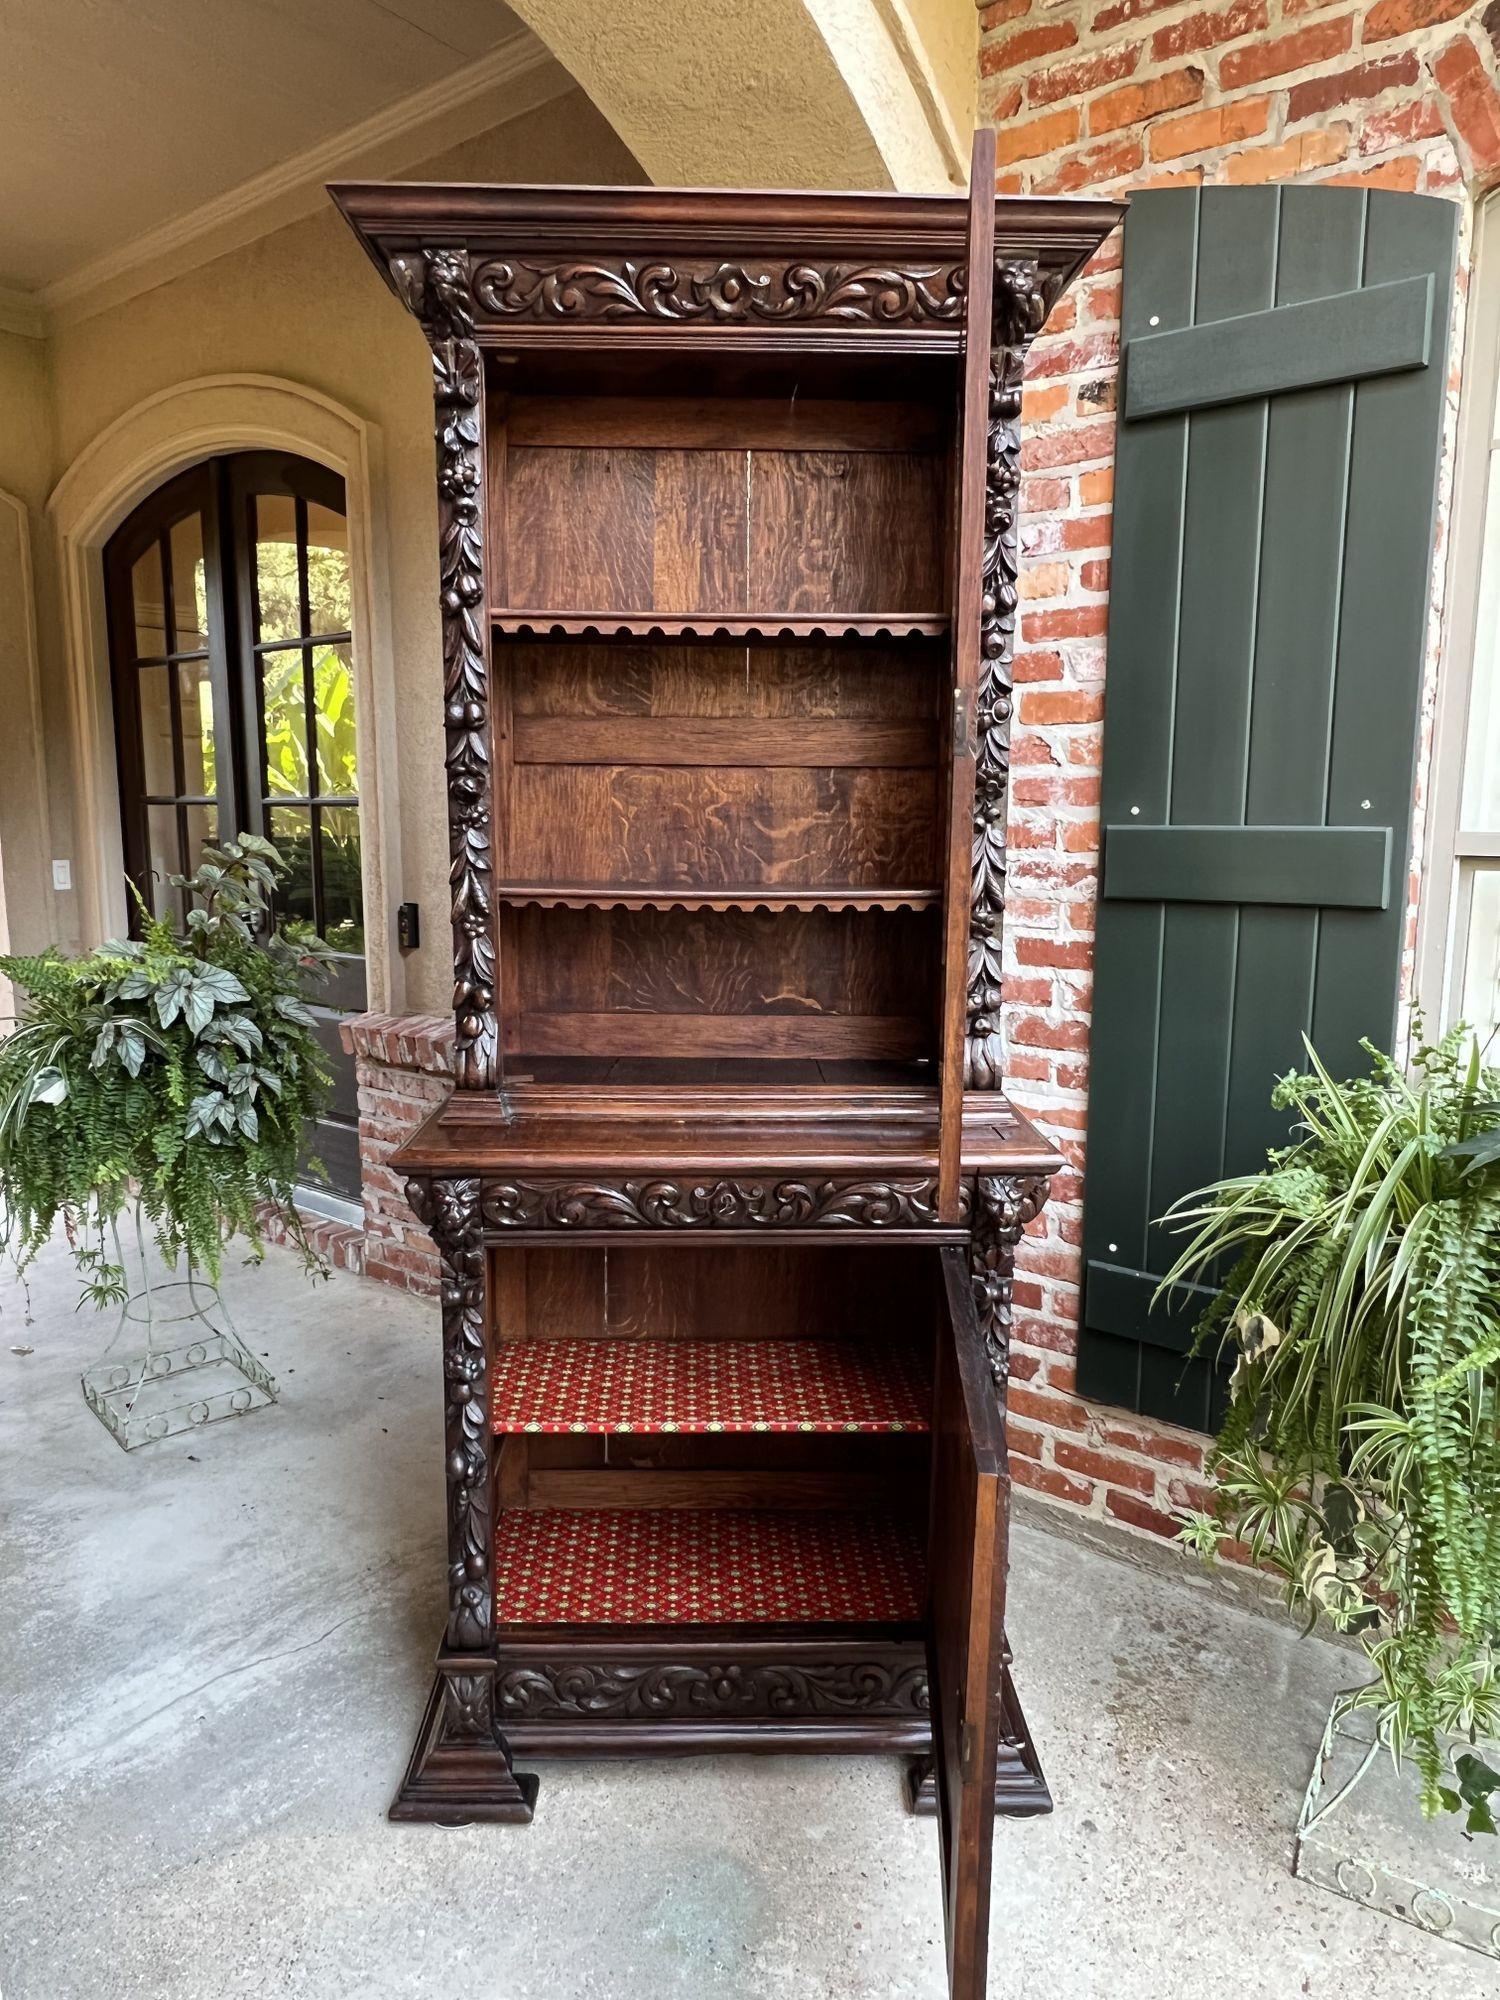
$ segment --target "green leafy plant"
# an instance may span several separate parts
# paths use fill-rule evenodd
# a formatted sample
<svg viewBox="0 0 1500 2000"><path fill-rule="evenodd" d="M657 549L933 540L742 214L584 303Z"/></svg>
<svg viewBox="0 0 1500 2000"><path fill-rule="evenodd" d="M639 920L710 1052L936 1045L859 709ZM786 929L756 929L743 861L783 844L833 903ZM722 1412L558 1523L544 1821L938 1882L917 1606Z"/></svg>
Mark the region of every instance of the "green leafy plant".
<svg viewBox="0 0 1500 2000"><path fill-rule="evenodd" d="M22 1273L63 1220L87 1297L98 1306L123 1301L127 1289L118 1218L135 1202L165 1260L218 1279L225 1240L240 1233L261 1253L263 1208L277 1212L313 1270L322 1268L303 1231L292 1197L305 1133L325 1104L329 1078L307 999L328 963L327 948L303 926L269 930L268 903L285 866L272 844L250 835L204 851L196 874L171 880L189 898L185 927L144 910L140 939L113 941L76 961L54 954L0 959L0 970L25 997L19 1025L0 1047L0 1248Z"/></svg>
<svg viewBox="0 0 1500 2000"><path fill-rule="evenodd" d="M1463 1811L1468 1832L1493 1832L1496 1776L1476 1753L1446 1763L1441 1738L1500 1734L1500 1074L1485 1067L1466 1030L1417 1051L1410 1075L1369 1045L1370 1075L1336 1082L1309 1048L1311 1072L1282 1078L1272 1101L1296 1115L1291 1145L1271 1153L1263 1171L1223 1180L1176 1205L1166 1220L1190 1237L1162 1286L1203 1279L1219 1284L1197 1340L1235 1353L1229 1408L1210 1461L1218 1486L1213 1510L1186 1515L1182 1538L1209 1557L1232 1539L1283 1578L1288 1601L1308 1618L1360 1636L1373 1677L1341 1698L1344 1709L1374 1711L1378 1742L1419 1768L1424 1812Z"/></svg>

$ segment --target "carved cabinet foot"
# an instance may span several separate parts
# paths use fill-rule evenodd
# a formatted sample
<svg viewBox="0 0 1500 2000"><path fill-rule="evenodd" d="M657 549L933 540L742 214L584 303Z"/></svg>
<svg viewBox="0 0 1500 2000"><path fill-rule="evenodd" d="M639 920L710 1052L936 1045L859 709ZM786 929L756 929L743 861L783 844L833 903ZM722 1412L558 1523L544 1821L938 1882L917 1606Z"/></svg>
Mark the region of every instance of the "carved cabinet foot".
<svg viewBox="0 0 1500 2000"><path fill-rule="evenodd" d="M1002 1718L996 1770L995 1809L998 1816L1029 1817L1051 1812L1052 1799L1007 1669L1002 1686ZM908 1810L921 1816L936 1815L937 1806L934 1758L928 1754L911 1760L905 1773L904 1794Z"/></svg>
<svg viewBox="0 0 1500 2000"><path fill-rule="evenodd" d="M388 1813L392 1820L457 1825L472 1822L530 1824L539 1787L536 1776L514 1773L509 1750L493 1719L493 1670L484 1666L439 1669L405 1776Z"/></svg>

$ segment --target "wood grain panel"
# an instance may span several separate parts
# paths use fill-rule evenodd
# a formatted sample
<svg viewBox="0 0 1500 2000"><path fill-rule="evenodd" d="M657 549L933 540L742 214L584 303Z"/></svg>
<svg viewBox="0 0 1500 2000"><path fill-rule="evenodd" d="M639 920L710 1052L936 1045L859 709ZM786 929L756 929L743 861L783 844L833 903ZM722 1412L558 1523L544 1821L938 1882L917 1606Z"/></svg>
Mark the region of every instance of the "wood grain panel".
<svg viewBox="0 0 1500 2000"><path fill-rule="evenodd" d="M654 453L652 609L664 612L735 611L747 609L747 465L744 453L670 450Z"/></svg>
<svg viewBox="0 0 1500 2000"><path fill-rule="evenodd" d="M671 641L656 643L563 641L543 643L516 640L496 645L495 673L509 688L517 718L666 717L912 721L937 718L947 663L943 642L909 641L898 645L879 641L793 645Z"/></svg>
<svg viewBox="0 0 1500 2000"><path fill-rule="evenodd" d="M931 1312L931 1254L920 1246L802 1247L674 1244L663 1246L503 1248L493 1253L497 1264L520 1274L505 1295L524 1292L526 1338L762 1339L781 1336L801 1338L890 1338L929 1324ZM742 1455L752 1441L740 1440Z"/></svg>
<svg viewBox="0 0 1500 2000"><path fill-rule="evenodd" d="M517 763L684 766L797 767L930 767L936 762L936 725L823 719L767 720L744 718L718 719L665 715L646 718L550 717L521 719L514 728L512 754Z"/></svg>
<svg viewBox="0 0 1500 2000"><path fill-rule="evenodd" d="M894 1016L878 1017L832 1014L809 1018L766 1014L753 1015L681 1013L660 1015L631 1011L605 1013L567 1012L521 1015L520 1038L521 1054L556 1055L585 1054L654 1055L669 1047L691 1056L731 1057L739 1055L796 1059L846 1058L906 1061L930 1052L932 1033L922 1021Z"/></svg>
<svg viewBox="0 0 1500 2000"><path fill-rule="evenodd" d="M688 396L515 396L510 402L503 434L511 446L652 447L674 446L702 450L786 450L937 451L944 446L948 424L944 413L932 405L885 400L849 401L804 397L727 396L696 394Z"/></svg>
<svg viewBox="0 0 1500 2000"><path fill-rule="evenodd" d="M798 611L906 611L941 609L945 603L943 460L933 455L901 453L801 453L757 453L752 464L749 533L750 608Z"/></svg>
<svg viewBox="0 0 1500 2000"><path fill-rule="evenodd" d="M809 1015L837 1012L920 1015L928 1011L932 997L934 927L931 913L717 912L529 909L521 912L517 932L517 1000L525 1013L570 1009Z"/></svg>
<svg viewBox="0 0 1500 2000"><path fill-rule="evenodd" d="M567 883L614 882L669 886L925 886L935 879L935 777L921 770L722 770L522 765L513 772L512 811L501 866L510 879Z"/></svg>
<svg viewBox="0 0 1500 2000"><path fill-rule="evenodd" d="M595 451L566 448L542 450L515 449L508 453L506 578L512 601L543 609L585 603L609 610L652 610L656 453L644 450Z"/></svg>

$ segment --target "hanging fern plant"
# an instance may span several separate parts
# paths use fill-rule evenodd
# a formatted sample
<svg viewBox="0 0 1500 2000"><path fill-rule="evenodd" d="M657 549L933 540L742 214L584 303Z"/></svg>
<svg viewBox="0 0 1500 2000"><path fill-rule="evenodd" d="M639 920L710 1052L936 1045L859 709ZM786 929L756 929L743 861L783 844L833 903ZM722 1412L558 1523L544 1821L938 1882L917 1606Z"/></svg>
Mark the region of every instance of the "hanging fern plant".
<svg viewBox="0 0 1500 2000"><path fill-rule="evenodd" d="M1486 1068L1464 1029L1417 1053L1410 1077L1371 1047L1371 1075L1337 1083L1309 1049L1313 1071L1281 1080L1273 1102L1296 1115L1293 1144L1270 1155L1264 1171L1222 1181L1177 1205L1167 1220L1191 1235L1163 1286L1227 1272L1199 1331L1198 1344L1226 1346L1236 1355L1228 1412L1210 1461L1218 1483L1214 1511L1186 1516L1182 1537L1207 1555L1234 1539L1283 1577L1288 1601L1308 1618L1360 1636L1373 1671L1371 1681L1341 1698L1345 1710L1373 1710L1380 1742L1419 1767L1424 1811L1463 1810L1469 1832L1493 1832L1498 1775L1472 1750L1448 1762L1441 1739L1500 1734L1500 1073Z"/></svg>
<svg viewBox="0 0 1500 2000"><path fill-rule="evenodd" d="M164 1259L217 1280L225 1241L238 1233L260 1254L263 1208L277 1212L313 1270L321 1267L304 1234L292 1197L305 1133L325 1104L329 1077L307 999L327 970L328 949L303 926L268 927L269 899L286 866L269 842L250 835L204 852L195 876L170 878L189 898L185 930L144 910L141 938L110 942L82 959L0 957L0 970L24 997L21 1021L0 1047L0 1249L22 1273L63 1221L87 1298L99 1305L124 1301L127 1283L117 1224L124 1208L136 1201Z"/></svg>

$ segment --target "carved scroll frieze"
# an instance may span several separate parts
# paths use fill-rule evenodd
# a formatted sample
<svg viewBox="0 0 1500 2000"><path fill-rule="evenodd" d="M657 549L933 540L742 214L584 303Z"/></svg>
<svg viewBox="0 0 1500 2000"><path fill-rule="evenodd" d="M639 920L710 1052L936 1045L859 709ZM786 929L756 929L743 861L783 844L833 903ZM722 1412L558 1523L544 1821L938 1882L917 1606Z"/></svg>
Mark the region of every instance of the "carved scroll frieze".
<svg viewBox="0 0 1500 2000"><path fill-rule="evenodd" d="M727 325L821 322L836 326L882 327L910 323L953 323L962 317L966 273L962 263L898 265L813 262L773 258L731 262L713 258L600 258L543 265L516 257L485 258L473 271L473 294L482 312L496 319L570 323L595 321Z"/></svg>
<svg viewBox="0 0 1500 2000"><path fill-rule="evenodd" d="M448 1645L458 1651L473 1651L489 1645L493 1635L493 1531L491 1493L492 1437L488 1420L489 1378L485 1320L485 1261L479 1179L466 1177L407 1183L407 1202L429 1229L439 1253L445 1389L445 1438L448 1515L449 1579ZM446 1697L451 1712L455 1698L450 1689ZM483 1691L470 1690L477 1702Z"/></svg>
<svg viewBox="0 0 1500 2000"><path fill-rule="evenodd" d="M612 1663L532 1662L499 1671L495 1691L500 1720L582 1717L656 1719L704 1716L924 1716L929 1709L926 1667L875 1661L793 1664L727 1661L720 1663Z"/></svg>
<svg viewBox="0 0 1500 2000"><path fill-rule="evenodd" d="M1003 1391L1008 1380L1015 1250L1027 1226L1043 1210L1051 1183L1048 1175L979 1176L972 1205L970 1267L975 1307L995 1383Z"/></svg>
<svg viewBox="0 0 1500 2000"><path fill-rule="evenodd" d="M807 1228L906 1229L938 1224L936 1176L921 1176L896 1180L840 1179L643 1178L608 1181L485 1179L481 1207L485 1224L496 1230L548 1228L584 1230L638 1229Z"/></svg>
<svg viewBox="0 0 1500 2000"><path fill-rule="evenodd" d="M1035 262L1017 261L997 265L989 379L976 727L976 772L973 814L964 1087L994 1091L1002 1085L1001 1025L1003 921L1014 650L1017 603L1021 385L1026 348L1046 317L1047 301Z"/></svg>

